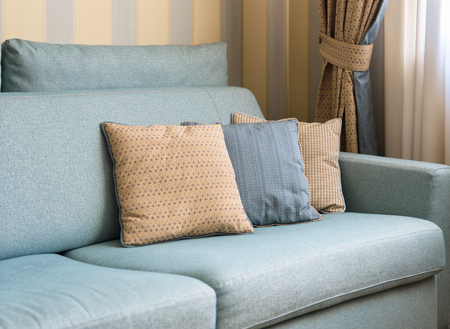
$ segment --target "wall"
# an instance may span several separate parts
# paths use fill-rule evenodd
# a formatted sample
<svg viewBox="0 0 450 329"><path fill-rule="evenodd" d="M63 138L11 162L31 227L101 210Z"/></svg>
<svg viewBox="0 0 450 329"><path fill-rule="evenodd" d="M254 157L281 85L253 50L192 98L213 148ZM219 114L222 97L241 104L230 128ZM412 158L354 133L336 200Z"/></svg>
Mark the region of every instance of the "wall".
<svg viewBox="0 0 450 329"><path fill-rule="evenodd" d="M127 45L164 44L180 44L193 45L203 43L222 41L228 43L229 77L229 84L246 87L253 91L266 117L273 119L282 118L288 115L298 117L303 120L309 120L308 68L309 22L309 1L297 0L0 0L0 36L2 41L11 38L20 38L36 41L57 43Z"/></svg>
<svg viewBox="0 0 450 329"><path fill-rule="evenodd" d="M258 100L260 106L268 119L277 119L287 117L296 117L302 121L310 121L309 110L309 22L310 2L297 0L243 0L242 17L242 85L252 90Z"/></svg>
<svg viewBox="0 0 450 329"><path fill-rule="evenodd" d="M317 90L320 81L321 57L318 52L318 33L317 0L109 0L0 0L0 37L2 41L9 38L21 38L35 41L59 43L126 45L163 44L181 44L190 45L221 41L228 43L229 85L248 87L255 95L267 118L272 119L295 117L303 121L313 121ZM375 53L374 58L377 73L383 58ZM384 89L375 87L374 92Z"/></svg>
<svg viewBox="0 0 450 329"><path fill-rule="evenodd" d="M236 59L241 50L240 39L235 37L239 34L238 30L241 21L239 11L241 1L226 0L67 0L0 0L0 10L1 14L0 31L1 40L12 38L21 38L36 41L56 43L123 45L167 44L183 44L187 45L221 41L228 42L230 50L230 84L235 85L240 85L240 64Z"/></svg>

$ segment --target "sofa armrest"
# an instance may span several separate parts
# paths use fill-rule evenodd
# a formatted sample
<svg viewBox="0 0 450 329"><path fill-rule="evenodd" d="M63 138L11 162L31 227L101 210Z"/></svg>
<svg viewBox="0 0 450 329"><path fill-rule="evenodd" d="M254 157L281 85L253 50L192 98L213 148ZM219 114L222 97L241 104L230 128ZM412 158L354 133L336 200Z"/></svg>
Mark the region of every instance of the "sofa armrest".
<svg viewBox="0 0 450 329"><path fill-rule="evenodd" d="M443 228L449 228L450 220L450 166L422 162L340 152L340 163L343 191L348 211L409 216L426 219L434 222Z"/></svg>
<svg viewBox="0 0 450 329"><path fill-rule="evenodd" d="M374 213L409 216L421 218L434 222L443 230L446 252L446 258L450 257L450 166L422 162L340 152L340 163L342 184L347 210L351 212ZM450 265L446 267L438 276L439 322L439 328L447 328L450 324Z"/></svg>

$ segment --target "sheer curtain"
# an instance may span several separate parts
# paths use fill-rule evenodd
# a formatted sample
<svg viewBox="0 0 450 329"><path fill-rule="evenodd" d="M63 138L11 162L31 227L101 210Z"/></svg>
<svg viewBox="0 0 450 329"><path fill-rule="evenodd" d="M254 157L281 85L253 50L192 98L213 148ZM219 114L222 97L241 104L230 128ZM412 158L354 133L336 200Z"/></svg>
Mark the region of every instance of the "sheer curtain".
<svg viewBox="0 0 450 329"><path fill-rule="evenodd" d="M385 13L385 126L386 156L450 164L450 16L450 0L393 0Z"/></svg>

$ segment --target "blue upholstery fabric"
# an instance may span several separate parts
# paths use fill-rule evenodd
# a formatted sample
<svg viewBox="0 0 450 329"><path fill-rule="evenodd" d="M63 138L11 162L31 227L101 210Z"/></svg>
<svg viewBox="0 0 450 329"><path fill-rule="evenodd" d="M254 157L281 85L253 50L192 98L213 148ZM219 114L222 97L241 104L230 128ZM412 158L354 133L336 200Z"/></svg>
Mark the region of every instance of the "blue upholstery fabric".
<svg viewBox="0 0 450 329"><path fill-rule="evenodd" d="M118 238L120 233L117 204L115 200L112 165L100 124L105 121L119 122L130 125L171 124L177 125L186 120L192 120L230 124L232 112L238 109L247 113L261 113L253 94L242 88L224 87L220 88L199 88L148 90L117 90L98 92L38 93L0 93L0 192L0 217L1 221L0 240L0 260L23 255L63 251L99 242Z"/></svg>
<svg viewBox="0 0 450 329"><path fill-rule="evenodd" d="M0 327L6 329L47 328L109 328L215 328L215 316L216 300L214 291L202 282L191 278L166 274L119 270L95 266L74 261L59 255L52 254L27 256L0 261Z"/></svg>
<svg viewBox="0 0 450 329"><path fill-rule="evenodd" d="M340 156L340 164L344 196L347 202L348 211L411 216L425 219L435 223L444 231L446 254L450 256L450 166L423 162L363 155L358 155L342 152ZM439 328L445 328L450 326L450 265L446 267L438 276L439 304Z"/></svg>
<svg viewBox="0 0 450 329"><path fill-rule="evenodd" d="M298 143L297 119L287 121L255 123L236 125L227 125L223 127L223 131L228 151L236 176L236 181L245 211L253 225L262 226L276 224L290 224L320 219L318 212L311 207L307 180L303 172L304 168Z"/></svg>
<svg viewBox="0 0 450 329"><path fill-rule="evenodd" d="M292 319L276 325L267 327L269 329L320 329L324 328L329 329L359 329L363 328L390 329L437 329L436 321L437 305L437 296L436 277L434 276L425 280L411 284L405 285L345 302L318 312L313 312L303 316Z"/></svg>
<svg viewBox="0 0 450 329"><path fill-rule="evenodd" d="M210 95L214 100L217 111L220 119L218 120L223 124L229 124L233 122L231 116L233 112L241 112L237 109L240 108L244 110L246 114L260 118L264 120L264 117L259 107L260 106L255 107L254 97L240 97L238 102L234 99L231 99L237 96L227 91L227 89L219 88L209 90ZM192 118L189 120L199 121L210 124L215 122L204 120L197 120ZM233 104L234 108L234 111L230 111L229 104Z"/></svg>
<svg viewBox="0 0 450 329"><path fill-rule="evenodd" d="M228 82L227 72L226 43L218 43L193 46L174 45L130 46L105 46L63 45L35 42L18 39L9 39L2 44L2 67L3 83L1 87L3 92L52 91L60 90L103 89L158 87L207 86L227 86Z"/></svg>
<svg viewBox="0 0 450 329"><path fill-rule="evenodd" d="M173 242L130 249L122 248L119 240L112 241L86 247L65 253L70 258L103 266L178 274L194 277L208 284L217 292L217 328L239 328L278 322L362 296L426 278L442 270L445 263L442 232L436 225L430 222L414 218L353 213L338 214L324 214L321 221L295 225L256 228L253 235L227 236Z"/></svg>
<svg viewBox="0 0 450 329"><path fill-rule="evenodd" d="M377 158L342 156L343 184L350 210L362 212L327 215L319 222L256 229L254 235L226 236L172 242L137 248L122 248L118 239L120 230L112 176L112 165L100 126L105 120L132 125L177 124L189 120L211 123L229 124L234 111L264 118L255 99L247 89L226 87L226 49L224 43L185 48L181 46L113 47L62 46L11 40L2 47L2 77L8 76L9 89L48 90L44 92L0 93L0 327L91 328L211 328L262 327L271 324L320 327L338 323L361 328L366 324L383 327L383 318L371 318L372 312L389 311L385 320L408 322L408 315L415 320L412 326L432 327L436 317L434 276L445 264L443 233L433 222L450 232L449 167ZM450 271L438 273L440 327L449 320ZM72 260L56 255L27 255L64 251L79 248L66 253ZM388 215L362 214L367 211L421 217L429 220ZM97 88L128 88L103 91ZM105 265L97 267L86 263ZM20 48L20 55L13 52Z"/></svg>

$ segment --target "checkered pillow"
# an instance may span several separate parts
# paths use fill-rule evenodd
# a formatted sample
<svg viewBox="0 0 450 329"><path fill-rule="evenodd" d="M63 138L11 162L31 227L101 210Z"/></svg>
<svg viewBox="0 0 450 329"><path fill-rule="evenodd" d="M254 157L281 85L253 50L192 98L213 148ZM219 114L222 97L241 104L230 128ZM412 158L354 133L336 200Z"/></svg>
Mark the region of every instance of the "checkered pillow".
<svg viewBox="0 0 450 329"><path fill-rule="evenodd" d="M345 204L341 184L341 178L339 164L339 154L341 123L341 119L335 119L322 123L312 123L298 122L298 136L300 148L304 165L304 172L308 182L311 199L311 205L320 212L328 213L345 211ZM266 120L237 112L232 115L232 123L253 123L266 121Z"/></svg>

